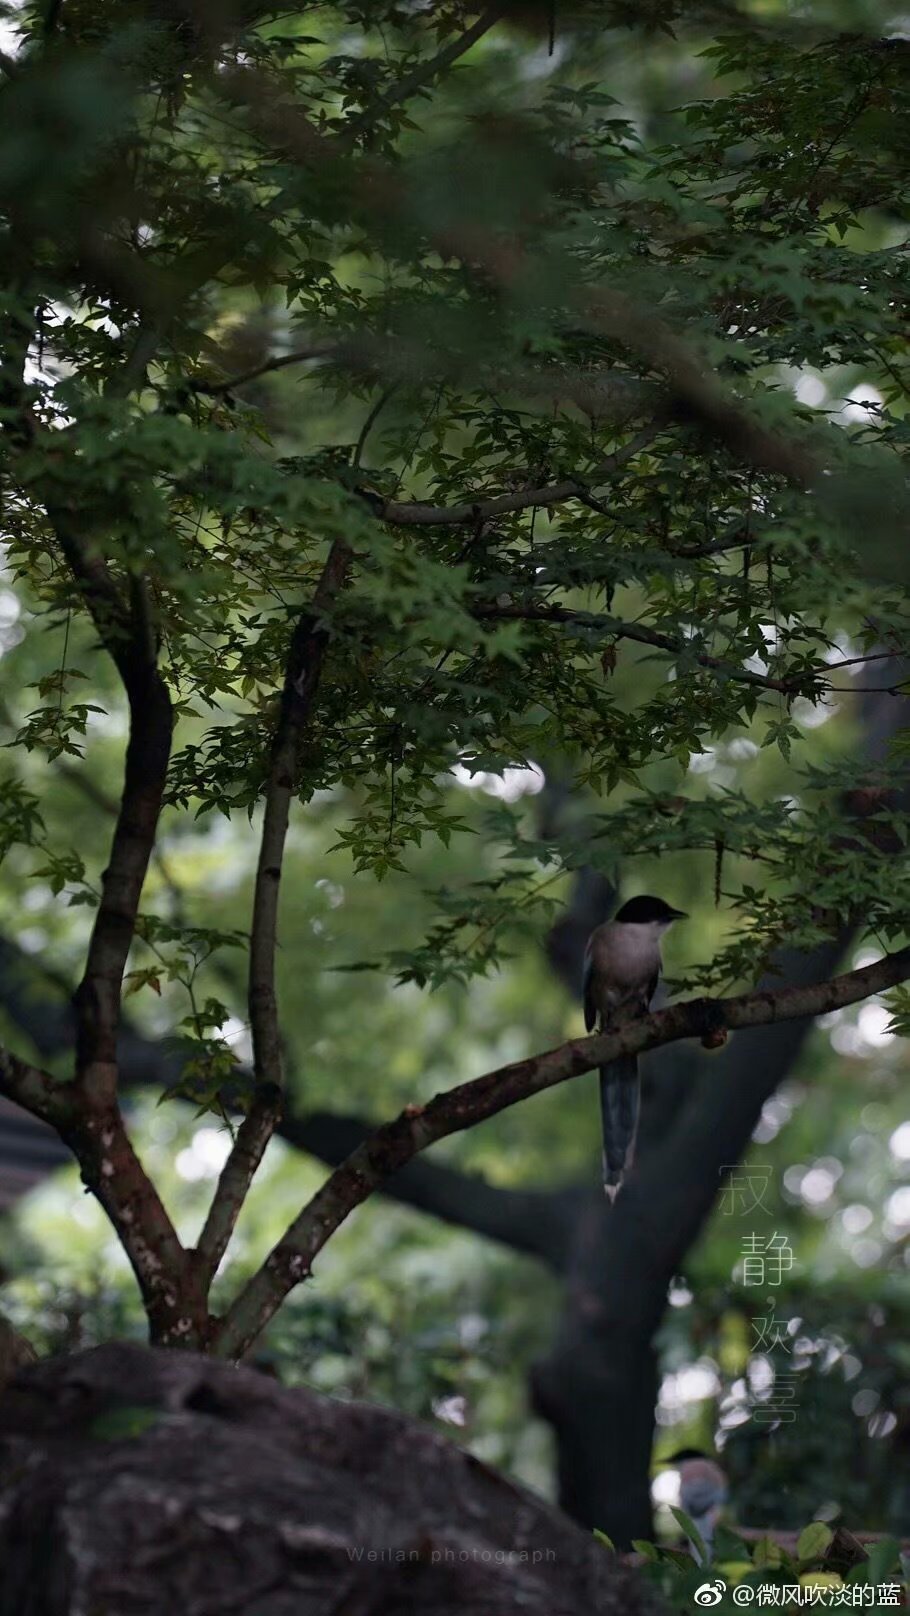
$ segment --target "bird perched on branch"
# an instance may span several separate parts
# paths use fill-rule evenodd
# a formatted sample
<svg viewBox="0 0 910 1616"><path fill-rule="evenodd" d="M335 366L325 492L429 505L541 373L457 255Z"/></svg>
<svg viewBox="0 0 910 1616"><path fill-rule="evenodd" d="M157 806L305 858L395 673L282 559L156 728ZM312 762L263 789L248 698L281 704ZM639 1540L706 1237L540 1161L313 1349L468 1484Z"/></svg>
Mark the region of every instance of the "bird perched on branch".
<svg viewBox="0 0 910 1616"><path fill-rule="evenodd" d="M639 896L625 902L612 920L596 928L591 934L585 952L583 987L585 1026L590 1033L597 1021L601 1032L615 1030L618 1026L647 1012L656 988L662 964L660 944L664 931L686 914L654 896ZM613 1203L633 1162L640 1105L640 1088L637 1056L630 1054L599 1069L603 1133L604 1188Z"/></svg>

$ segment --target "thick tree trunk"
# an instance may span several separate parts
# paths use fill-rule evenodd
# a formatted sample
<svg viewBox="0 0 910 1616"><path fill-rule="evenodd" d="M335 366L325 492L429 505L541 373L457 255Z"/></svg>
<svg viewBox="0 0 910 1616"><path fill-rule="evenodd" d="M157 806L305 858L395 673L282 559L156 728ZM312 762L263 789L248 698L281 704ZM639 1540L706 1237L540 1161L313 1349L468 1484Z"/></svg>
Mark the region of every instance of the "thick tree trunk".
<svg viewBox="0 0 910 1616"><path fill-rule="evenodd" d="M0 1616L146 1615L157 1610L186 1616L458 1616L512 1616L659 1616L661 1605L647 1584L572 1522L419 1424L389 1409L334 1401L195 1354L111 1345L21 1370L0 1399Z"/></svg>
<svg viewBox="0 0 910 1616"><path fill-rule="evenodd" d="M597 1186L579 1217L562 1312L550 1355L532 1371L532 1396L539 1413L551 1423L556 1439L560 1506L583 1525L604 1531L620 1549L629 1549L633 1539L653 1536L649 1478L658 1372L653 1338L667 1289L653 1273L644 1220L626 1221L626 1239L617 1241L618 1217ZM622 1192L628 1201L635 1193L628 1187Z"/></svg>
<svg viewBox="0 0 910 1616"><path fill-rule="evenodd" d="M635 1539L651 1536L651 1505L648 1479L653 1435L653 1413L657 1395L657 1359L649 1343L643 1352L639 1336L634 1330L607 1345L579 1343L579 1353L558 1377L544 1365L537 1367L532 1380L536 1410L552 1425L556 1442L560 1507L583 1525L606 1532L618 1548L627 1550Z"/></svg>

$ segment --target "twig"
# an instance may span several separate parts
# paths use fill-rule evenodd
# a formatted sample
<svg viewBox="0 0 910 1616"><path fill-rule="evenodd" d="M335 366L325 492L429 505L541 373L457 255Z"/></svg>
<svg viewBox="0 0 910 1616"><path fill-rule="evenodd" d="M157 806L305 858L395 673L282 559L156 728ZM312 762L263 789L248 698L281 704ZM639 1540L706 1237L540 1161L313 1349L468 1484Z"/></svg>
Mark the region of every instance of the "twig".
<svg viewBox="0 0 910 1616"><path fill-rule="evenodd" d="M590 486L605 483L652 443L665 427L664 423L650 423L633 436L626 444L600 461L583 477L572 476L556 482L447 506L433 505L417 501L379 500L375 494L364 494L378 518L400 526L450 526L473 525L504 514L560 504L572 499L588 496Z"/></svg>
<svg viewBox="0 0 910 1616"><path fill-rule="evenodd" d="M789 696L799 695L805 681L777 679L709 653L697 651L692 642L663 634L643 624L630 623L605 615L582 612L544 603L515 604L480 604L472 607L472 615L480 619L535 622L574 625L584 629L601 630L615 640L627 640L664 650L679 659L687 658L734 681L761 687Z"/></svg>
<svg viewBox="0 0 910 1616"><path fill-rule="evenodd" d="M306 347L293 350L283 355L272 356L264 361L220 382L203 377L190 379L188 385L192 391L214 396L229 394L245 384L265 375L299 363L320 359L336 357L340 349L336 342L309 343Z"/></svg>
<svg viewBox="0 0 910 1616"><path fill-rule="evenodd" d="M394 106L414 97L428 84L463 55L507 13L508 5L501 0L499 4L490 5L465 32L451 40L431 59L420 63L383 94L376 97L369 109L350 121L338 137L340 143L348 143L355 137L373 127L380 117Z"/></svg>
<svg viewBox="0 0 910 1616"><path fill-rule="evenodd" d="M352 454L351 465L355 468L360 466L363 452L369 435L379 415L401 384L396 380L383 390L367 415L362 426Z"/></svg>

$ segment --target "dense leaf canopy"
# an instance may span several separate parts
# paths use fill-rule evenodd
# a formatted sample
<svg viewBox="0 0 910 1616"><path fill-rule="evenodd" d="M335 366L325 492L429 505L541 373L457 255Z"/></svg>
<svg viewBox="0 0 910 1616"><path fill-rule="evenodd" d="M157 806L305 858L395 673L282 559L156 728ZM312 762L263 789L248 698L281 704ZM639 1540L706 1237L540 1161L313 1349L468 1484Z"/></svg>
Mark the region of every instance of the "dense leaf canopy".
<svg viewBox="0 0 910 1616"><path fill-rule="evenodd" d="M464 823L446 783L452 766L493 773L557 755L600 794L626 783L635 797L598 818L595 849L605 860L684 846L742 854L750 863L733 887L741 940L711 970L712 981L748 977L783 937L806 941L860 912L887 939L906 917L905 868L881 860L877 835L830 859L847 788L885 791L887 768L806 772L794 755L793 802L757 808L741 794L675 801L672 780L717 737L744 726L790 758L796 706L855 680L888 685L894 662L851 660L901 648L905 613L896 526L902 507L906 59L901 40L736 32L708 49L713 93L639 127L580 65L591 48L608 57L612 38L592 11L565 18L567 65L530 80L520 71L527 37L500 27L433 117L434 45L445 53L470 21L460 6L435 8L431 27L395 7L321 9L319 29L302 13L223 30L203 11L196 26L66 6L50 40L27 47L5 92L10 123L32 130L26 147L10 142L4 189L15 274L7 291L6 397L9 558L53 623L74 618L65 661L46 671L17 739L50 755L82 749L94 661L59 530L61 512L119 579L144 577L151 625L180 720L167 800L192 811L250 809L263 790L269 729L294 623L336 539L353 553L295 786L302 802L343 785L358 803L340 838L358 867L381 877L426 835L448 840ZM392 966L422 982L489 966L515 902L533 901L537 872L573 851L519 841L506 811L494 828L514 857L505 876L445 900L427 948ZM788 378L854 365L888 375L880 400L852 421L793 399ZM35 835L37 805L7 785L5 838ZM275 409L261 373L291 362L296 384ZM308 441L307 419L324 422L328 394L342 418L330 444ZM885 796L873 815L882 835L902 836Z"/></svg>
<svg viewBox="0 0 910 1616"><path fill-rule="evenodd" d="M383 1052L389 1106L499 1060L550 1036L560 1012L537 976L480 984L551 922L575 872L591 869L698 907L700 929L676 984L724 993L753 986L784 945L806 952L853 937L884 953L909 930L906 780L907 269L910 49L888 7L785 8L612 3L266 6L69 0L5 11L17 46L1 59L0 216L4 250L0 408L6 560L27 630L6 622L3 723L11 744L0 777L4 912L18 923L42 882L54 896L47 934L75 980L98 903L120 922L132 904L100 883L129 706L148 752L134 758L134 785L162 773L163 835L135 918L118 940L129 1003L155 1032L178 1032L186 1059L172 1087L206 1109L239 1095L240 952L265 935L281 791L300 839L278 926L281 1035L319 1096L341 1085L361 1103ZM255 906L218 902L218 816L226 816L231 860L255 860L263 803L267 826ZM264 971L255 946L250 1014L257 1076L281 1069ZM548 1137L516 1119L532 1169L576 1165L570 1101ZM405 995L422 1042L415 1054L384 983L439 989L439 1019ZM175 718L169 764L154 716L169 705ZM173 870L194 846L189 903ZM895 1025L910 1026L910 996L896 990ZM74 794L51 801L47 769ZM96 1034L85 996L82 1051Z"/></svg>

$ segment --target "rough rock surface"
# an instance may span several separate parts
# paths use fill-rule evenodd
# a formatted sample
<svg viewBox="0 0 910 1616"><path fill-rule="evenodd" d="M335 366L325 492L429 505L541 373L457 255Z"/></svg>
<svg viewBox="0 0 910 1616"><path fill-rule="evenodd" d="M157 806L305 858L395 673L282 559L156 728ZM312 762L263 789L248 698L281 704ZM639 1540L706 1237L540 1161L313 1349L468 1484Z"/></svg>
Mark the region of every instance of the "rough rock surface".
<svg viewBox="0 0 910 1616"><path fill-rule="evenodd" d="M354 1616L503 1616L517 1612L533 1616L655 1616L660 1608L647 1586L572 1522L411 1419L383 1407L334 1401L304 1389L286 1389L264 1375L186 1353L114 1344L21 1369L0 1398L0 1616Z"/></svg>

